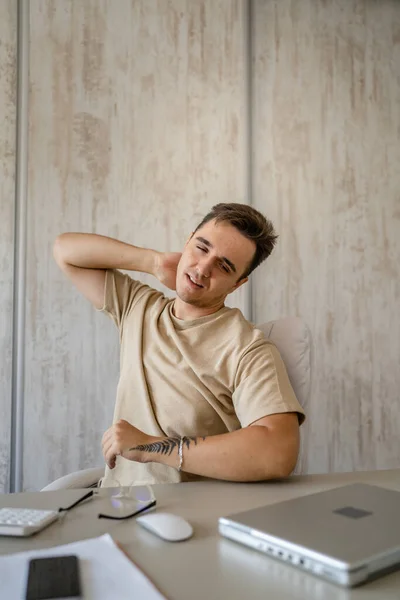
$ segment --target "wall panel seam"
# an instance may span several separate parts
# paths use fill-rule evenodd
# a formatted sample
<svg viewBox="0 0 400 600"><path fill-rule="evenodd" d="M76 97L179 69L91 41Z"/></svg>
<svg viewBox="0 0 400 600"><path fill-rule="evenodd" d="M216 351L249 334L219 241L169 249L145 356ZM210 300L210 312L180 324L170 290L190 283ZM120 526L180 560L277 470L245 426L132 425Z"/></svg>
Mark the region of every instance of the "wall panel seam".
<svg viewBox="0 0 400 600"><path fill-rule="evenodd" d="M22 488L23 445L24 374L25 348L26 266L27 222L27 187L28 165L28 103L29 81L29 0L18 0L17 19L17 103L16 126L16 154L14 244L13 301L12 365L11 418L10 477L10 492L19 492Z"/></svg>
<svg viewBox="0 0 400 600"><path fill-rule="evenodd" d="M251 206L253 203L253 162L252 158L253 150L253 133L252 129L253 115L253 109L252 105L253 99L253 71L252 67L253 55L253 47L252 38L253 28L252 24L253 18L253 11L252 0L247 0L245 8L244 36L245 64L244 72L245 76L246 113L245 117L246 121L245 165L246 179L246 202ZM245 316L251 323L253 319L253 277L250 277L248 283L245 288L246 294L244 300Z"/></svg>

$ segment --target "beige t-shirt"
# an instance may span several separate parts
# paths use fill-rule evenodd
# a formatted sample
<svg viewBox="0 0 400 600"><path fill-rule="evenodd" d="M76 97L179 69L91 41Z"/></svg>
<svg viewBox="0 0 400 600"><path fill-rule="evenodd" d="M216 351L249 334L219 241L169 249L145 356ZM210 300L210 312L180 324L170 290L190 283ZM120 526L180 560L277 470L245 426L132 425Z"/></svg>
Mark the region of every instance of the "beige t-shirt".
<svg viewBox="0 0 400 600"><path fill-rule="evenodd" d="M224 307L211 315L188 321L176 319L172 310L174 300L116 270L109 270L106 275L104 311L113 319L120 332L120 375L113 421L124 419L147 434L157 436L210 436L230 432L246 426L265 416L277 413L298 412L300 424L304 419L304 413L292 389L284 364L276 347L258 330L245 319L240 310ZM114 470L106 469L103 486L161 483L185 481L197 478L168 466L155 463L142 464L118 457Z"/></svg>

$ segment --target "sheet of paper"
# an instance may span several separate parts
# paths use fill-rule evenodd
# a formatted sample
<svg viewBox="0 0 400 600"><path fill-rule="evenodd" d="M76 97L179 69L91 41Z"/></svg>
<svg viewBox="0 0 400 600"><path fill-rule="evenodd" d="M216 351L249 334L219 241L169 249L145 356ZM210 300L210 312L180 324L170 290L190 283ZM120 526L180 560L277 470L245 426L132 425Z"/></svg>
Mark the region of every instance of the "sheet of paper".
<svg viewBox="0 0 400 600"><path fill-rule="evenodd" d="M51 548L14 554L7 556L0 556L0 598L10 600L24 600L27 580L29 558L71 554L78 555L79 559L83 596L83 600L131 600L136 597L142 600L165 600L164 596L158 591L152 583L126 556L116 545L108 533L103 536Z"/></svg>

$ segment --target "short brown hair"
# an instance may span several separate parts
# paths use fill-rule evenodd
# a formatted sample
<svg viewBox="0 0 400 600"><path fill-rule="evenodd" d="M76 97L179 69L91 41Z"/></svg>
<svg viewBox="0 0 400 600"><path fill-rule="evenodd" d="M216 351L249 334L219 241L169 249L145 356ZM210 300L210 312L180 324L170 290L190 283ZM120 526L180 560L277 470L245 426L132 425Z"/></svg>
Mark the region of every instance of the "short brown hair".
<svg viewBox="0 0 400 600"><path fill-rule="evenodd" d="M251 272L263 262L271 253L275 245L278 238L274 230L273 223L257 210L250 206L245 204L235 203L220 203L215 205L196 228L195 232L208 222L214 219L217 223L222 222L228 222L247 238L256 244L256 250L252 260L249 266L239 279L242 279L249 276Z"/></svg>

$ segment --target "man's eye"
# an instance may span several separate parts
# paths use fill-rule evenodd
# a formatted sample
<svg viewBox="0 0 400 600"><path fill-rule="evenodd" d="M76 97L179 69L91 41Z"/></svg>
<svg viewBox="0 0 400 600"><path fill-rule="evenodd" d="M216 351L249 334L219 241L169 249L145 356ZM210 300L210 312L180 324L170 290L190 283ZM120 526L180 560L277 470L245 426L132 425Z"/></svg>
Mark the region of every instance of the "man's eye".
<svg viewBox="0 0 400 600"><path fill-rule="evenodd" d="M204 252L208 251L203 247L197 246L198 249Z"/></svg>
<svg viewBox="0 0 400 600"><path fill-rule="evenodd" d="M230 269L223 263L221 263L221 267L226 273L230 273Z"/></svg>

